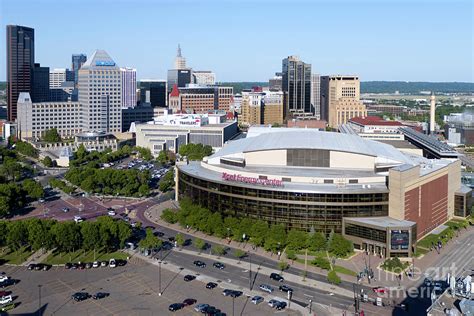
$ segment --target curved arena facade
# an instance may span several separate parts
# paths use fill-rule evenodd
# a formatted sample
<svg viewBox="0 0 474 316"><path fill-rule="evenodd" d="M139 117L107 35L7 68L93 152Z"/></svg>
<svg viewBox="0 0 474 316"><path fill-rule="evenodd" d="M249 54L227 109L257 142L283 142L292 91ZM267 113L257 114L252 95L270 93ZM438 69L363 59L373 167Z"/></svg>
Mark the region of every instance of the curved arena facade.
<svg viewBox="0 0 474 316"><path fill-rule="evenodd" d="M176 177L177 199L188 197L196 203L225 215L241 216L262 219L270 223L282 223L288 228L320 231L328 233L332 230L346 235L344 219L348 219L349 233L362 240L373 237L381 232L357 228L358 222L352 219L376 219L380 221L371 229L383 231L385 226L405 226L410 232L410 245L427 232L419 231L421 225L424 230L431 230L448 219L454 193L449 187L449 181L456 182L448 174L449 168L460 168L456 162L438 160L436 164L422 157L405 154L392 146L351 135L305 129L272 129L273 131L231 142L218 152L200 162L178 162ZM415 217L414 196L405 200L405 193L416 187L423 196L421 187L434 181L436 186L428 188L445 192L439 213L422 215L422 221ZM390 236L382 234L386 242ZM440 201L429 201L436 204Z"/></svg>

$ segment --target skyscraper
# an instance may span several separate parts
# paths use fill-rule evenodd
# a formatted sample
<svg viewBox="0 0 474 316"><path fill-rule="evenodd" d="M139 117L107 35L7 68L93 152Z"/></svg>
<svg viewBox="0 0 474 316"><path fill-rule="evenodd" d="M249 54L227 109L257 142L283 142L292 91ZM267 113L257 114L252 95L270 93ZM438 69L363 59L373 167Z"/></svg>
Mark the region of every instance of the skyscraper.
<svg viewBox="0 0 474 316"><path fill-rule="evenodd" d="M167 79L168 89L171 89L175 84L180 88L184 88L188 83L189 85L192 81L192 70L190 69L170 69L172 70L168 70L168 74Z"/></svg>
<svg viewBox="0 0 474 316"><path fill-rule="evenodd" d="M168 103L167 100L167 84L166 80L162 80L144 79L139 82L140 96L140 103L150 103L152 107L166 107Z"/></svg>
<svg viewBox="0 0 474 316"><path fill-rule="evenodd" d="M365 106L360 100L360 82L358 76L346 76L337 75L333 76L320 76L320 89L321 119L326 120L329 126L336 129L339 125L347 123L347 121L354 117L363 116L367 116L367 112Z"/></svg>
<svg viewBox="0 0 474 316"><path fill-rule="evenodd" d="M50 88L57 88L61 87L62 83L68 81L74 81L75 74L71 71L67 69L63 68L55 68L55 69L49 71L49 84Z"/></svg>
<svg viewBox="0 0 474 316"><path fill-rule="evenodd" d="M32 74L31 97L32 102L37 103L42 102L46 102L50 101L50 97L49 74L49 67L41 67L40 63L35 63Z"/></svg>
<svg viewBox="0 0 474 316"><path fill-rule="evenodd" d="M289 56L282 60L282 89L284 93L285 107L286 112L285 115L287 119L291 115L295 115L309 113L315 113L311 106L311 64L304 63L296 56Z"/></svg>
<svg viewBox="0 0 474 316"><path fill-rule="evenodd" d="M73 54L72 57L72 65L71 67L74 74L74 80L76 87L78 83L78 71L86 61L87 60L87 56L84 54Z"/></svg>
<svg viewBox="0 0 474 316"><path fill-rule="evenodd" d="M34 29L28 27L16 25L7 25L7 42L6 44L7 50L7 116L8 120L12 121L17 118L17 103L20 92L31 92L32 86L32 80L34 64Z"/></svg>
<svg viewBox="0 0 474 316"><path fill-rule="evenodd" d="M83 131L121 132L122 123L121 92L121 73L120 69L109 55L103 50L97 50L82 66L79 70L78 85L79 101L82 105L83 123Z"/></svg>
<svg viewBox="0 0 474 316"><path fill-rule="evenodd" d="M320 75L318 74L312 74L311 77L311 103L314 110L314 113L317 119L320 119Z"/></svg>
<svg viewBox="0 0 474 316"><path fill-rule="evenodd" d="M186 60L182 55L181 49L179 44L178 43L177 55L175 59L175 68L173 69L186 69Z"/></svg>
<svg viewBox="0 0 474 316"><path fill-rule="evenodd" d="M193 81L196 84L204 86L209 85L214 85L216 80L215 73L210 71L197 71L195 69L192 73Z"/></svg>
<svg viewBox="0 0 474 316"><path fill-rule="evenodd" d="M136 69L127 67L125 68L120 68L121 72L122 88L122 108L133 108L137 105L136 94L137 85L136 80Z"/></svg>

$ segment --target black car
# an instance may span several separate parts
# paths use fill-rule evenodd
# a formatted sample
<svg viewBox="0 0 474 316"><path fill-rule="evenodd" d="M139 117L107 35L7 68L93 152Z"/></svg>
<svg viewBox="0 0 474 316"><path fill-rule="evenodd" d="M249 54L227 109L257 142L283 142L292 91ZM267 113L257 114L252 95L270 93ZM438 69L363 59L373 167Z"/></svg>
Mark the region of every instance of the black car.
<svg viewBox="0 0 474 316"><path fill-rule="evenodd" d="M116 260L116 265L119 266L125 266L127 263L128 262L124 259L116 259L115 262Z"/></svg>
<svg viewBox="0 0 474 316"><path fill-rule="evenodd" d="M286 302L280 301L276 303L275 307L277 310L281 310L285 309L287 305Z"/></svg>
<svg viewBox="0 0 474 316"><path fill-rule="evenodd" d="M211 282L210 282L206 284L206 288L209 289L213 289L217 287L217 283Z"/></svg>
<svg viewBox="0 0 474 316"><path fill-rule="evenodd" d="M202 313L206 315L207 316L213 316L222 311L213 306L208 306L202 310Z"/></svg>
<svg viewBox="0 0 474 316"><path fill-rule="evenodd" d="M223 268L224 270L225 266L224 264L219 262L215 262L213 265L213 267L217 268L222 270Z"/></svg>
<svg viewBox="0 0 474 316"><path fill-rule="evenodd" d="M7 279L2 282L0 282L0 288L5 288L12 285L14 285L19 281L12 279Z"/></svg>
<svg viewBox="0 0 474 316"><path fill-rule="evenodd" d="M43 270L43 264L36 264L34 268L34 270L39 271L39 270Z"/></svg>
<svg viewBox="0 0 474 316"><path fill-rule="evenodd" d="M198 267L202 268L206 267L206 264L203 262L199 260L197 260L192 263Z"/></svg>
<svg viewBox="0 0 474 316"><path fill-rule="evenodd" d="M175 241L175 237L172 236L168 238L169 241L174 242Z"/></svg>
<svg viewBox="0 0 474 316"><path fill-rule="evenodd" d="M71 269L72 268L72 264L70 263L66 263L65 265L65 269Z"/></svg>
<svg viewBox="0 0 474 316"><path fill-rule="evenodd" d="M29 264L28 266L28 270L35 270L37 265L35 264Z"/></svg>
<svg viewBox="0 0 474 316"><path fill-rule="evenodd" d="M234 290L233 289L230 295L231 297L235 298L240 297L243 293L242 291Z"/></svg>
<svg viewBox="0 0 474 316"><path fill-rule="evenodd" d="M157 232L154 232L154 235L159 237L163 237L164 235L164 233L159 231L155 231Z"/></svg>
<svg viewBox="0 0 474 316"><path fill-rule="evenodd" d="M95 300L97 300L108 297L111 294L103 292L99 292L95 294L91 297Z"/></svg>
<svg viewBox="0 0 474 316"><path fill-rule="evenodd" d="M92 263L88 262L89 263L85 263L85 268L87 269L91 269L92 267Z"/></svg>
<svg viewBox="0 0 474 316"><path fill-rule="evenodd" d="M293 289L290 287L286 285L281 285L280 287L279 285L279 290L283 292L293 292Z"/></svg>
<svg viewBox="0 0 474 316"><path fill-rule="evenodd" d="M197 300L192 298L187 298L189 299L185 299L183 302L183 303L185 306L189 306L194 304L198 301Z"/></svg>
<svg viewBox="0 0 474 316"><path fill-rule="evenodd" d="M196 276L190 275L185 275L184 277L184 281L188 282L193 280L196 279Z"/></svg>
<svg viewBox="0 0 474 316"><path fill-rule="evenodd" d="M279 282L283 282L284 280L284 278L280 275L276 273L271 273L270 276L270 278L274 280Z"/></svg>
<svg viewBox="0 0 474 316"><path fill-rule="evenodd" d="M173 311L173 312L181 309L184 308L185 305L182 303L174 303L169 306L169 311Z"/></svg>
<svg viewBox="0 0 474 316"><path fill-rule="evenodd" d="M77 263L72 263L71 265L71 269L78 269L79 268L79 264Z"/></svg>
<svg viewBox="0 0 474 316"><path fill-rule="evenodd" d="M72 295L72 299L73 299L78 302L88 299L91 296L86 292L77 292Z"/></svg>

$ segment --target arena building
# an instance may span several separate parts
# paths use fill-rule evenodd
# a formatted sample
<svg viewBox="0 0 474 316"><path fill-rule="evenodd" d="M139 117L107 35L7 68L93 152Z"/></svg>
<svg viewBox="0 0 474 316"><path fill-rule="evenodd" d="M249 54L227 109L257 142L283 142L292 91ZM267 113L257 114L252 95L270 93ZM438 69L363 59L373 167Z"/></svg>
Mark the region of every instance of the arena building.
<svg viewBox="0 0 474 316"><path fill-rule="evenodd" d="M352 135L306 129L283 129L272 129L272 133L249 133L252 137L231 141L219 151L200 162L184 161L177 164L176 181L177 200L188 197L196 203L225 215L240 216L262 219L270 223L282 223L288 228L321 231L328 234L333 231L343 234L354 242L356 248L363 249L386 256L411 256L416 241L454 216L454 196L461 186L460 177L460 162L456 160L432 160L402 152L389 145Z"/></svg>

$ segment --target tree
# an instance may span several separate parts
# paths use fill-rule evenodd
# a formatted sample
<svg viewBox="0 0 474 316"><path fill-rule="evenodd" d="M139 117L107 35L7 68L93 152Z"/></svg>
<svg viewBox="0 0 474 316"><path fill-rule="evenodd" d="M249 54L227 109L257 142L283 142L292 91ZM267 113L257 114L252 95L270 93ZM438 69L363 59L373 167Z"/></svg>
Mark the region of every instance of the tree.
<svg viewBox="0 0 474 316"><path fill-rule="evenodd" d="M286 256L288 259L293 261L297 259L297 257L295 251L292 249L287 249L286 252Z"/></svg>
<svg viewBox="0 0 474 316"><path fill-rule="evenodd" d="M289 268L289 264L286 262L282 260L283 261L279 261L278 264L278 266L279 270L283 272L285 270Z"/></svg>
<svg viewBox="0 0 474 316"><path fill-rule="evenodd" d="M167 163L168 162L168 158L167 151L163 150L161 152L160 150L158 157L157 156L157 161L161 163L163 165Z"/></svg>
<svg viewBox="0 0 474 316"><path fill-rule="evenodd" d="M171 189L175 186L174 175L174 170L169 170L163 177L160 181L159 186L159 190L163 192L165 192Z"/></svg>
<svg viewBox="0 0 474 316"><path fill-rule="evenodd" d="M256 246L262 246L264 242L269 229L268 228L268 224L265 222L260 220L256 220L258 221L255 221L250 230L250 242L254 244Z"/></svg>
<svg viewBox="0 0 474 316"><path fill-rule="evenodd" d="M44 192L43 188L40 184L35 181L31 179L27 179L23 181L22 185L23 189L30 198L36 200L43 197L44 196Z"/></svg>
<svg viewBox="0 0 474 316"><path fill-rule="evenodd" d="M72 222L66 221L68 222L59 222L53 226L52 232L57 244L60 251L65 251L69 252L80 249L82 244L82 238L80 230L80 226Z"/></svg>
<svg viewBox="0 0 474 316"><path fill-rule="evenodd" d="M7 235L8 231L7 226L7 222L2 220L0 220L0 247L5 246L7 241Z"/></svg>
<svg viewBox="0 0 474 316"><path fill-rule="evenodd" d="M182 156L186 156L189 160L201 160L206 156L208 156L212 154L212 147L208 145L190 143L180 146L179 150L179 154Z"/></svg>
<svg viewBox="0 0 474 316"><path fill-rule="evenodd" d="M339 234L333 234L333 235L328 244L328 251L338 257L344 257L351 253L353 250L353 243L346 239L341 235Z"/></svg>
<svg viewBox="0 0 474 316"><path fill-rule="evenodd" d="M15 143L15 150L20 153L26 156L37 158L38 156L38 151L30 144L25 142L19 141Z"/></svg>
<svg viewBox="0 0 474 316"><path fill-rule="evenodd" d="M201 252L206 246L206 242L203 240L199 238L196 238L194 241L195 248L196 247L199 251L200 254Z"/></svg>
<svg viewBox="0 0 474 316"><path fill-rule="evenodd" d="M311 262L311 264L316 266L322 269L329 270L331 269L331 265L329 261L325 258L321 257L315 257Z"/></svg>
<svg viewBox="0 0 474 316"><path fill-rule="evenodd" d="M238 263L240 263L241 259L246 256L246 252L240 249L236 249L234 252L234 256L239 259Z"/></svg>
<svg viewBox="0 0 474 316"><path fill-rule="evenodd" d="M44 166L47 167L53 167L53 161L49 156L45 156L45 157L42 161Z"/></svg>
<svg viewBox="0 0 474 316"><path fill-rule="evenodd" d="M6 237L7 246L12 250L17 250L28 243L28 233L27 228L24 221L12 221L7 223L7 239Z"/></svg>
<svg viewBox="0 0 474 316"><path fill-rule="evenodd" d="M118 236L119 244L120 248L123 248L125 245L126 240L128 240L132 235L132 230L129 224L126 222L122 220L120 222L119 220L117 224Z"/></svg>
<svg viewBox="0 0 474 316"><path fill-rule="evenodd" d="M182 247L183 246L185 242L185 238L183 234L179 233L175 236L175 238L176 242L179 247Z"/></svg>
<svg viewBox="0 0 474 316"><path fill-rule="evenodd" d="M138 146L134 148L139 154L140 157L145 160L149 161L153 159L153 157L149 148L139 147Z"/></svg>
<svg viewBox="0 0 474 316"><path fill-rule="evenodd" d="M175 224L178 220L176 212L170 209L164 209L162 213L160 217L160 218L168 223Z"/></svg>
<svg viewBox="0 0 474 316"><path fill-rule="evenodd" d="M305 248L307 243L307 235L304 231L298 230L293 229L288 232L287 241L287 246L291 249L295 250L299 250Z"/></svg>
<svg viewBox="0 0 474 316"><path fill-rule="evenodd" d="M341 279L340 278L334 270L332 270L328 273L327 278L327 279L329 283L337 285L341 283Z"/></svg>
<svg viewBox="0 0 474 316"><path fill-rule="evenodd" d="M81 223L81 233L83 241L82 242L82 248L86 250L92 250L96 248L100 244L101 240L101 238L99 230L99 226L96 222L92 222L86 221Z"/></svg>
<svg viewBox="0 0 474 316"><path fill-rule="evenodd" d="M213 254L217 255L219 257L225 254L226 252L224 248L220 245L214 245L212 248L212 250Z"/></svg>
<svg viewBox="0 0 474 316"><path fill-rule="evenodd" d="M149 227L146 231L146 235L144 239L140 240L139 245L140 248L149 250L154 249L159 249L162 245L162 241L157 237L153 234L153 230Z"/></svg>
<svg viewBox="0 0 474 316"><path fill-rule="evenodd" d="M53 129L48 129L43 132L42 141L52 143L57 143L62 141L62 140L56 128L51 128Z"/></svg>
<svg viewBox="0 0 474 316"><path fill-rule="evenodd" d="M308 248L312 251L322 251L326 250L327 246L327 243L326 238L323 233L319 232L314 232L308 236L307 245Z"/></svg>
<svg viewBox="0 0 474 316"><path fill-rule="evenodd" d="M264 247L267 251L269 250L275 252L280 251L285 247L286 239L286 233L285 228L283 224L279 224L275 225L271 225L270 229L265 237Z"/></svg>

